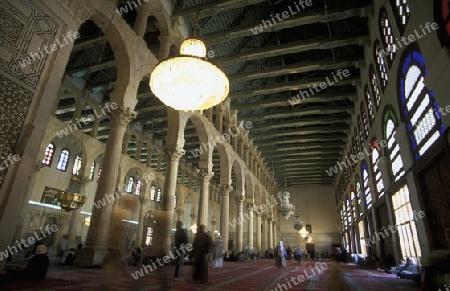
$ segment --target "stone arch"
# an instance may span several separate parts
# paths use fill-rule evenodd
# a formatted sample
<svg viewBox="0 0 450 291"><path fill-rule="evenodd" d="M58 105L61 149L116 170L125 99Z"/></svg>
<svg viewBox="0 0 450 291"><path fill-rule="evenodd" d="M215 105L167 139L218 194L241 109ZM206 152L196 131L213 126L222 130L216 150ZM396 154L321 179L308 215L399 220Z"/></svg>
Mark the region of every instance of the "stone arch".
<svg viewBox="0 0 450 291"><path fill-rule="evenodd" d="M244 181L244 177L241 164L239 163L237 159L234 159L234 160L232 164L232 172L234 172L236 179L236 181L232 181L232 185L234 185L236 190L241 189L239 190L244 190L244 184L243 186Z"/></svg>
<svg viewBox="0 0 450 291"><path fill-rule="evenodd" d="M249 173L247 172L245 176L245 196L253 201L254 199L254 187L252 179Z"/></svg>

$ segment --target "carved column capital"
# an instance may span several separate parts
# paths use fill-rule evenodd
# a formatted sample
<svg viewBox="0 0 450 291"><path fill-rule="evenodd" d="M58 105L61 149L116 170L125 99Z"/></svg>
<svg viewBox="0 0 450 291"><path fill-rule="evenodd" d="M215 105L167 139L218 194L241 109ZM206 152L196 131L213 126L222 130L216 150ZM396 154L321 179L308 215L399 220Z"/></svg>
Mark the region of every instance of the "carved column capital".
<svg viewBox="0 0 450 291"><path fill-rule="evenodd" d="M202 179L210 180L214 175L214 172L208 172L208 171L204 169L205 170L202 170L200 171L200 175Z"/></svg>
<svg viewBox="0 0 450 291"><path fill-rule="evenodd" d="M37 173L38 172L45 166L42 162L43 161L37 161L33 169L33 172Z"/></svg>
<svg viewBox="0 0 450 291"><path fill-rule="evenodd" d="M226 185L221 185L222 193L223 196L229 196L230 192L233 191L233 187L230 185L228 185L224 184Z"/></svg>
<svg viewBox="0 0 450 291"><path fill-rule="evenodd" d="M251 203L248 203L247 205L247 209L249 212L253 212L255 209L255 205Z"/></svg>
<svg viewBox="0 0 450 291"><path fill-rule="evenodd" d="M128 107L123 107L125 106L121 105L116 109L110 111L110 117L113 124L117 124L120 125L125 126L131 121L136 118L137 114L136 112L132 110Z"/></svg>
<svg viewBox="0 0 450 291"><path fill-rule="evenodd" d="M167 149L166 148L165 153L169 156L172 161L179 161L180 158L185 155L185 151L184 149L180 147L175 147L177 148Z"/></svg>
<svg viewBox="0 0 450 291"><path fill-rule="evenodd" d="M263 221L266 221L268 217L267 214L260 214Z"/></svg>
<svg viewBox="0 0 450 291"><path fill-rule="evenodd" d="M239 203L243 203L246 197L243 195L236 195L235 198L236 202Z"/></svg>

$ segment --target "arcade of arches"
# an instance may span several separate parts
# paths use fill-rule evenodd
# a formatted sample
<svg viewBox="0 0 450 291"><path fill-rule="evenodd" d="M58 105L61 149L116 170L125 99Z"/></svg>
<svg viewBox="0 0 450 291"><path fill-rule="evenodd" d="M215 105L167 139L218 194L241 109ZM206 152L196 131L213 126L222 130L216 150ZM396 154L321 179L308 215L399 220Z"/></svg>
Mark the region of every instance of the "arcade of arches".
<svg viewBox="0 0 450 291"><path fill-rule="evenodd" d="M299 12L277 23L264 22L272 13L289 11L286 1L205 1L151 0L147 1L67 0L40 1L9 0L0 2L3 21L8 24L2 30L0 116L0 251L49 224L57 224L59 230L45 240L51 254L66 233L72 248L81 242L94 253L92 264L101 264L111 249L120 250L127 257L131 244L147 247L151 252L164 253L171 248L176 220L182 221L191 240L197 225L205 225L213 240L219 232L228 251L240 252L247 246L261 253L276 246L280 240L291 247L298 244L323 254L332 254L337 246L348 249L349 253L383 258L392 253L397 261L406 256L422 258L434 250L450 248L450 150L448 132L450 121L450 29L448 1L353 1L341 0L328 1L328 8L313 0L312 10ZM223 103L202 112L181 112L165 106L152 94L148 84L149 74L159 61L176 54L182 41L193 33L195 13L200 17L197 27L212 54L209 60L225 70L230 79L230 95ZM67 212L61 209L56 192L74 189L88 198L80 208ZM295 215L286 220L281 214L277 193L288 191ZM293 227L296 214L310 227L312 243L306 242ZM331 85L330 78L340 70L350 75ZM290 101L295 92L303 95L295 105ZM375 239L381 230L385 234L383 239ZM396 232L388 232L390 225Z"/></svg>

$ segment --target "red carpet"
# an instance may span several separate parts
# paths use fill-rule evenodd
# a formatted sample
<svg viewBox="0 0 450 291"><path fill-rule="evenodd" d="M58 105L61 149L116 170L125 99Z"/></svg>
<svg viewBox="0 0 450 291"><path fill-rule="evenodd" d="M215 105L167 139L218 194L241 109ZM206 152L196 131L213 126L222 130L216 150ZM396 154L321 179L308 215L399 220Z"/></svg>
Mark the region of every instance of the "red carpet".
<svg viewBox="0 0 450 291"><path fill-rule="evenodd" d="M328 267L322 274L318 274L317 269L312 270L317 262L305 260L300 263L289 261L286 269L279 271L273 266L273 260L267 259L262 259L255 264L231 262L225 262L222 270L209 267L209 280L207 284L194 283L191 278L192 266L184 265L181 276L178 281L173 280L174 265L161 267L137 280L130 275L139 269L135 267L127 267L122 270L115 270L111 272L101 269L89 269L70 267L64 267L60 268L54 267L50 269L46 280L30 282L18 282L8 285L0 286L0 290L72 290L76 291L103 290L173 290L177 291L202 290L242 291L247 290L270 291L313 290L327 290L327 285L331 285L329 290L407 290L411 291L419 290L418 284L408 280L396 279L391 275L368 271L358 269L354 266L326 262ZM339 265L339 272L332 271ZM339 273L337 277L332 276Z"/></svg>

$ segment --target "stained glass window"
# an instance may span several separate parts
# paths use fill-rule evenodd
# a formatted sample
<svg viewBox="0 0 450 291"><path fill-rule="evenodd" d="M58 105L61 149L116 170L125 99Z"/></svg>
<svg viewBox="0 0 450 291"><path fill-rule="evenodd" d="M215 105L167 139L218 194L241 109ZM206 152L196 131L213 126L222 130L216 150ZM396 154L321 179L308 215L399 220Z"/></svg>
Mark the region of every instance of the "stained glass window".
<svg viewBox="0 0 450 291"><path fill-rule="evenodd" d="M444 131L444 127L441 121L441 115L438 104L435 100L433 92L426 87L424 81L426 75L425 64L423 57L418 51L412 51L403 56L399 72L400 76L399 91L400 89L400 103L401 111L407 123L407 128L414 155L417 161L440 136Z"/></svg>
<svg viewBox="0 0 450 291"><path fill-rule="evenodd" d="M73 175L77 175L77 176L79 175L79 171L81 168L82 159L80 155L79 154L75 157L72 173Z"/></svg>
<svg viewBox="0 0 450 291"><path fill-rule="evenodd" d="M386 87L388 82L388 76L386 67L383 55L381 52L381 48L380 44L378 40L376 40L374 44L374 58L376 62L377 66L377 71L380 78L381 87L383 91Z"/></svg>
<svg viewBox="0 0 450 291"><path fill-rule="evenodd" d="M141 182L139 179L136 184L135 191L135 195L138 196L140 195L141 187Z"/></svg>
<svg viewBox="0 0 450 291"><path fill-rule="evenodd" d="M102 166L100 166L98 171L97 182L99 182L101 175L102 170Z"/></svg>
<svg viewBox="0 0 450 291"><path fill-rule="evenodd" d="M373 66L371 65L369 69L369 72L371 81L371 85L375 103L376 107L377 108L378 108L381 102L381 95L379 87L378 82Z"/></svg>
<svg viewBox="0 0 450 291"><path fill-rule="evenodd" d="M372 97L369 90L368 86L366 83L364 90L365 99L368 110L370 123L374 123L373 122L375 118L375 112L373 106Z"/></svg>
<svg viewBox="0 0 450 291"><path fill-rule="evenodd" d="M57 165L57 169L64 172L67 170L68 162L70 154L70 153L67 149L63 149L60 154Z"/></svg>
<svg viewBox="0 0 450 291"><path fill-rule="evenodd" d="M350 196L351 201L351 205L353 221L357 220L356 219L356 201L355 190L353 186L351 186L350 191L351 195Z"/></svg>
<svg viewBox="0 0 450 291"><path fill-rule="evenodd" d="M391 172L395 182L399 180L405 174L403 162L400 153L400 149L395 137L396 133L396 125L397 121L394 112L390 110L386 112L384 119L385 129L385 139L387 142L387 150L390 160Z"/></svg>
<svg viewBox="0 0 450 291"><path fill-rule="evenodd" d="M155 199L156 190L155 186L151 186L150 193L150 198L153 202Z"/></svg>
<svg viewBox="0 0 450 291"><path fill-rule="evenodd" d="M133 191L134 181L134 177L130 176L128 180L128 182L126 192L128 193L132 193Z"/></svg>
<svg viewBox="0 0 450 291"><path fill-rule="evenodd" d="M397 51L397 47L395 43L395 37L394 39L392 28L386 12L383 8L380 11L380 16L379 20L380 26L380 32L384 49L384 50L383 54L386 55L389 62L392 63L393 60Z"/></svg>
<svg viewBox="0 0 450 291"><path fill-rule="evenodd" d="M367 164L364 162L362 165L362 174L363 186L365 201L366 210L370 209L372 206L372 199L369 181L369 173Z"/></svg>
<svg viewBox="0 0 450 291"><path fill-rule="evenodd" d="M379 163L381 156L380 146L374 140L371 144L372 151L371 153L372 171L374 182L376 194L377 198L381 198L384 194L384 185L383 183L381 171L379 167Z"/></svg>
<svg viewBox="0 0 450 291"><path fill-rule="evenodd" d="M43 164L50 167L53 159L55 148L54 144L53 143L49 143L45 151L44 158L42 161Z"/></svg>
<svg viewBox="0 0 450 291"><path fill-rule="evenodd" d="M403 28L407 25L409 18L410 14L409 3L408 5L409 0L391 0L392 6L395 6L395 8L397 12L397 16L399 23L399 25Z"/></svg>
<svg viewBox="0 0 450 291"><path fill-rule="evenodd" d="M365 139L367 139L369 135L369 128L368 121L366 113L364 106L364 104L362 101L361 106L361 115Z"/></svg>
<svg viewBox="0 0 450 291"><path fill-rule="evenodd" d="M361 149L364 149L364 144L365 138L364 129L362 125L362 120L360 115L358 115L357 118L358 125L359 137L360 145Z"/></svg>
<svg viewBox="0 0 450 291"><path fill-rule="evenodd" d="M359 176L356 176L355 179L356 191L358 208L358 212L360 217L363 215L364 211L364 194L361 187L361 182Z"/></svg>
<svg viewBox="0 0 450 291"><path fill-rule="evenodd" d="M92 181L94 177L95 171L95 163L94 161L91 165L90 170L89 180Z"/></svg>
<svg viewBox="0 0 450 291"><path fill-rule="evenodd" d="M158 204L161 200L162 192L161 188L158 188L157 191L156 198L156 202L158 202Z"/></svg>

